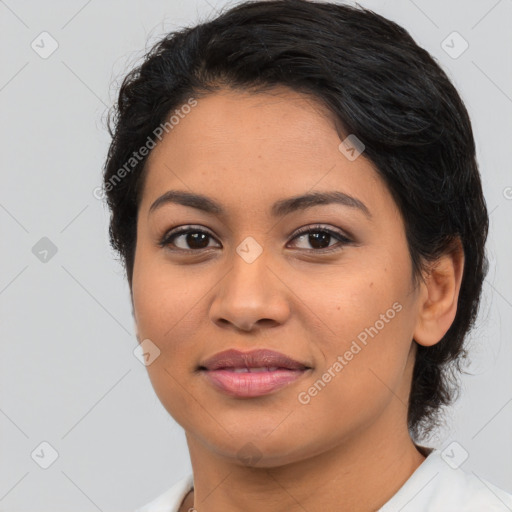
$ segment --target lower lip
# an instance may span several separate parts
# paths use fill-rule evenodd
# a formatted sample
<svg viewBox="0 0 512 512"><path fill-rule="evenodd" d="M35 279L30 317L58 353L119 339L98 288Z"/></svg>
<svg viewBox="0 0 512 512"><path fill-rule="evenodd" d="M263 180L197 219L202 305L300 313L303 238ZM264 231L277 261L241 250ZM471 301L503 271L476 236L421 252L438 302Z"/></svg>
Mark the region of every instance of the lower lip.
<svg viewBox="0 0 512 512"><path fill-rule="evenodd" d="M273 371L259 372L248 372L240 373L223 369L221 370L204 370L203 372L209 381L219 390L231 396L238 397L256 397L268 394L284 387L300 378L307 370L291 370L281 369Z"/></svg>

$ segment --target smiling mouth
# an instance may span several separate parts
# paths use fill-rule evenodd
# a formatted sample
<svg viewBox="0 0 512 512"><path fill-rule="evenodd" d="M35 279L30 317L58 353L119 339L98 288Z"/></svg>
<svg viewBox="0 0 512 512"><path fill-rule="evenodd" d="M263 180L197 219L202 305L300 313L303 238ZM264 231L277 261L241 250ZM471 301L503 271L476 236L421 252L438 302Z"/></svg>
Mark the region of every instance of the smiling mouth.
<svg viewBox="0 0 512 512"><path fill-rule="evenodd" d="M241 398L251 398L266 395L277 391L291 384L310 371L312 368L278 351L260 348L246 352L235 349L229 349L218 353L202 362L198 368L199 372L214 389L232 397Z"/></svg>

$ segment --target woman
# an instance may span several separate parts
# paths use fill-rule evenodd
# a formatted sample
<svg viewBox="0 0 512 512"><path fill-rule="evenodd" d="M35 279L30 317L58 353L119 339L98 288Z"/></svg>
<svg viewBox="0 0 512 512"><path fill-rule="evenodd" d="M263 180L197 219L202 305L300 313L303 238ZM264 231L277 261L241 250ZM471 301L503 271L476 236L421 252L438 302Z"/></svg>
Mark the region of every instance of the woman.
<svg viewBox="0 0 512 512"><path fill-rule="evenodd" d="M168 35L153 47L141 66L130 72L121 86L104 178L105 191L111 212L110 239L125 265L140 346L155 391L167 411L184 428L194 472L138 511L413 511L453 511L512 510L512 495L459 468L465 448L455 444L446 451L422 446L421 440L439 424L441 411L455 396L456 384L450 374L464 354L463 340L474 323L487 266L485 251L488 223L469 116L455 88L433 59L398 25L366 9L302 0L242 3L206 23Z"/></svg>

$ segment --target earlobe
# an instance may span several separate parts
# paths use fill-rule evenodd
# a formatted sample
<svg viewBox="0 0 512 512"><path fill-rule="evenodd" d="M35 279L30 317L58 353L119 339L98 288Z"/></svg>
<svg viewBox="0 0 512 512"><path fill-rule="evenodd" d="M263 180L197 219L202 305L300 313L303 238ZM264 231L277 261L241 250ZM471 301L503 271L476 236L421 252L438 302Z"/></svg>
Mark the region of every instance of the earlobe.
<svg viewBox="0 0 512 512"><path fill-rule="evenodd" d="M418 301L418 315L413 339L419 344L425 346L432 346L439 342L451 326L456 316L458 299L463 275L464 263L464 253L460 239L456 238L452 249L433 262L426 273L422 283Z"/></svg>

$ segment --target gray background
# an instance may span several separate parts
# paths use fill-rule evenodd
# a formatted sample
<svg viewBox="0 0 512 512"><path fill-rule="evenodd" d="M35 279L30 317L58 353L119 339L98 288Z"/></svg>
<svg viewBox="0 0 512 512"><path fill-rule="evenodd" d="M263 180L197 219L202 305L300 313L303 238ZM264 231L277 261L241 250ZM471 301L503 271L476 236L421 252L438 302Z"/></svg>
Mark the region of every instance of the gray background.
<svg viewBox="0 0 512 512"><path fill-rule="evenodd" d="M2 240L0 284L1 331L0 392L0 511L127 511L149 501L191 470L183 431L165 411L152 390L145 368L133 354L136 342L128 290L121 267L108 245L108 211L91 193L101 182L101 171L109 141L104 122L106 109L114 100L120 80L156 38L171 30L203 20L227 3L222 1L44 1L0 0L2 63L0 70L0 106L2 111L0 217ZM512 492L512 343L512 291L510 222L512 215L512 117L511 0L445 1L438 0L362 1L358 3L400 23L437 59L458 88L472 118L491 225L488 247L491 269L487 278L478 326L472 336L472 374L463 379L463 395L449 416L450 424L429 443L443 448L456 440L469 455L462 467ZM456 59L447 54L440 44L455 30L469 43L469 48ZM45 59L30 46L44 30L50 33L60 46ZM58 452L58 458L46 470L39 466L52 457L45 440ZM38 253L49 238L57 253ZM457 51L460 41L452 44Z"/></svg>

